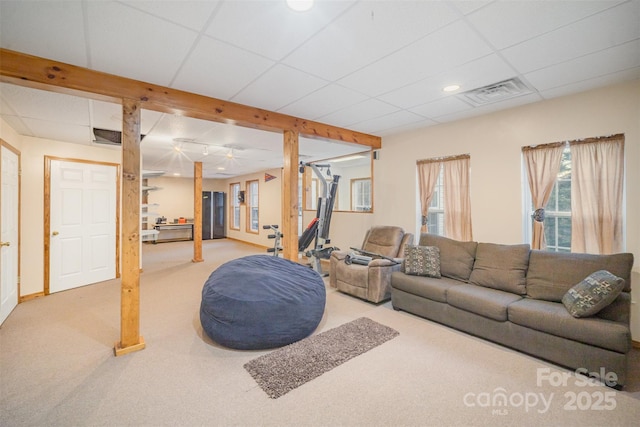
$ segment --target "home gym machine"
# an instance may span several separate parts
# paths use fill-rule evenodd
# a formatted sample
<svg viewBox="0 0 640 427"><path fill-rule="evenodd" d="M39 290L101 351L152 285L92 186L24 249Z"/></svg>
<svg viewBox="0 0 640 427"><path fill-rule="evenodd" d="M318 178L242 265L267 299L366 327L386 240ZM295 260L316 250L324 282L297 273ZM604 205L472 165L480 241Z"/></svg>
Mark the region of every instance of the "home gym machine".
<svg viewBox="0 0 640 427"><path fill-rule="evenodd" d="M263 229L271 229L274 233L267 236L270 239L274 239L274 244L273 248L267 248L267 253L273 253L274 256L278 258L279 254L283 249L280 245L280 241L283 235L279 229L279 225L263 225Z"/></svg>
<svg viewBox="0 0 640 427"><path fill-rule="evenodd" d="M330 258L331 252L339 249L334 247L326 247L324 246L330 244L329 233L331 218L340 175L331 175L329 164L317 164L300 162L299 172L304 174L305 167L310 167L322 185L322 189L318 198L316 216L309 224L299 239L298 252L301 252L310 259L312 268L322 276L329 275L322 271L321 260ZM313 241L313 249L306 250ZM326 168L326 177L322 172Z"/></svg>

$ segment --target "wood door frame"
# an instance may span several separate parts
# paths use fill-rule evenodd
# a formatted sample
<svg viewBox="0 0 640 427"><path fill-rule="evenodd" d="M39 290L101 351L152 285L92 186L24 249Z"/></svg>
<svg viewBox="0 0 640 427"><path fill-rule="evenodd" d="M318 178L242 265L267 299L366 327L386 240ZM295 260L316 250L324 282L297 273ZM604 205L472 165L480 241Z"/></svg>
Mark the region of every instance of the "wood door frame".
<svg viewBox="0 0 640 427"><path fill-rule="evenodd" d="M21 249L21 181L21 152L17 149L4 140L0 138L0 146L6 148L10 151L17 155L18 159L18 214L17 218L18 224L18 244L17 259L18 267L17 271L18 279L17 288L18 304L22 302L21 295L21 255L20 257ZM0 170L1 168L1 162L0 164Z"/></svg>
<svg viewBox="0 0 640 427"><path fill-rule="evenodd" d="M121 192L120 187L121 165L116 163L105 162L82 159L66 158L45 155L44 159L45 163L44 168L44 232L44 295L50 295L50 263L51 229L50 221L51 197L51 161L58 161L115 167L116 169L116 179L115 234L115 268L116 278L120 278L120 234L119 230L120 224L120 214Z"/></svg>

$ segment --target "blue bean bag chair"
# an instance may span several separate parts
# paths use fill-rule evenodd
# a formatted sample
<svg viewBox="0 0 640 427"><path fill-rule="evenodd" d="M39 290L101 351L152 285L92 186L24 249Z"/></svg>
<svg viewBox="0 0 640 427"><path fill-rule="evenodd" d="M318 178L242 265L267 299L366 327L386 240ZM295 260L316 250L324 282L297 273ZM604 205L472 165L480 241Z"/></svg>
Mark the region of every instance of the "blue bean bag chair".
<svg viewBox="0 0 640 427"><path fill-rule="evenodd" d="M266 255L253 255L230 261L217 268L209 277L203 286L200 313L201 323L205 332L213 341L230 348L246 350L275 348L289 344L309 336L317 327L323 315L326 301L326 292L324 282L320 275L310 268L285 259Z"/></svg>

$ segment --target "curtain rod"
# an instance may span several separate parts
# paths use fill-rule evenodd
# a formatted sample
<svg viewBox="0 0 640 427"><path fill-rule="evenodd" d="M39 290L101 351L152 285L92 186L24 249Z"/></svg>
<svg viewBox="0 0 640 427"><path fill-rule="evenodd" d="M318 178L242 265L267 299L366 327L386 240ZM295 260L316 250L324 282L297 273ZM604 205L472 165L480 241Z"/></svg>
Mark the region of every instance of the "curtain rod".
<svg viewBox="0 0 640 427"><path fill-rule="evenodd" d="M470 154L462 154L460 155L446 156L427 159L420 160L416 161L416 165L423 164L441 162L457 160L466 158L470 158Z"/></svg>

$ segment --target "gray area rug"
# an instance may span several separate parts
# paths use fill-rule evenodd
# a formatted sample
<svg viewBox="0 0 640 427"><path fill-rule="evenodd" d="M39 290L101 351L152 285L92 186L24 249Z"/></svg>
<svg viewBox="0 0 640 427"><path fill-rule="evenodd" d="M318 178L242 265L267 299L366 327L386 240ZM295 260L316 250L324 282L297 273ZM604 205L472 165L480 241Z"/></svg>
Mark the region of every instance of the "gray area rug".
<svg viewBox="0 0 640 427"><path fill-rule="evenodd" d="M244 367L252 376L269 397L275 399L351 359L399 335L396 330L380 324L366 317L362 317L346 324L302 340L284 347L273 352L259 357L245 364Z"/></svg>

